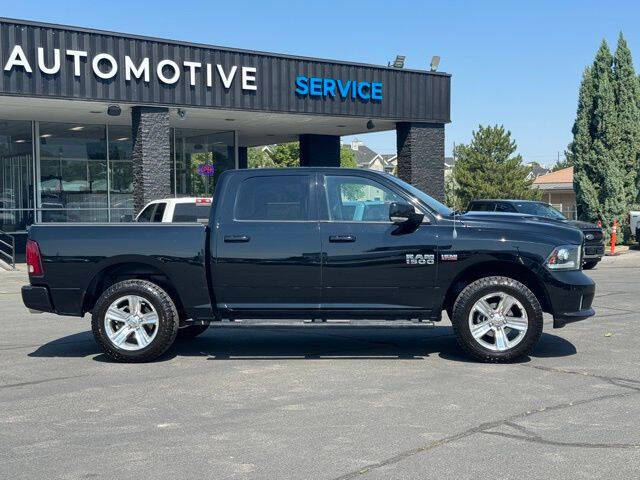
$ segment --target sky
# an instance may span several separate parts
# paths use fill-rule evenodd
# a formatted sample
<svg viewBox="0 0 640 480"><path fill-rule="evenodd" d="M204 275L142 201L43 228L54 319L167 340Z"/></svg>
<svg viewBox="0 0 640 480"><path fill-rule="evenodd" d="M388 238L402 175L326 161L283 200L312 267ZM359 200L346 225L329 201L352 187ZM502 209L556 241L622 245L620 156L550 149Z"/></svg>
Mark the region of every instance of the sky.
<svg viewBox="0 0 640 480"><path fill-rule="evenodd" d="M3 3L0 16L49 22L223 46L384 65L398 54L406 55L406 68L428 69L432 55L442 56L439 70L452 74L451 123L446 126L445 154L450 155L455 144L468 143L478 125L503 124L512 134L524 159L552 165L570 142L577 101L577 93L582 72L591 62L603 37L614 50L618 35L622 31L632 51L637 69L640 63L640 1L497 1L467 2L451 0L431 1L287 1L245 0L241 2L141 0L99 2L67 0L62 2L21 0ZM381 153L395 153L396 139L393 131L358 136L371 148Z"/></svg>

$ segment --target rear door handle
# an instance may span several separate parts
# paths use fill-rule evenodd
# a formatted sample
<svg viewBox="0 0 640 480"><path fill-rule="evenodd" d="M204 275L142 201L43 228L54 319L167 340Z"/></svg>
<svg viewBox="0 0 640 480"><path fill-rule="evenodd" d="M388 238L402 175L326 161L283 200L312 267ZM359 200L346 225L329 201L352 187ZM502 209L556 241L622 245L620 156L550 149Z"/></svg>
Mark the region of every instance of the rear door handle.
<svg viewBox="0 0 640 480"><path fill-rule="evenodd" d="M333 243L342 243L355 242L357 238L353 235L332 235L330 236L329 237L329 241Z"/></svg>
<svg viewBox="0 0 640 480"><path fill-rule="evenodd" d="M245 235L227 235L225 236L224 237L224 242L229 243L244 243L249 242L250 238L249 236Z"/></svg>

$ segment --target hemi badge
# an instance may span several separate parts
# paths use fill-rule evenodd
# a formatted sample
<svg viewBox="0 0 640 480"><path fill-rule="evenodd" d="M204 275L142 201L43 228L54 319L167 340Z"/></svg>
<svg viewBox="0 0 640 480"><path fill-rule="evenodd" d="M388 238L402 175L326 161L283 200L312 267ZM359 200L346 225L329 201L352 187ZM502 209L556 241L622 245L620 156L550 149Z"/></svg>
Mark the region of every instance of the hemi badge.
<svg viewBox="0 0 640 480"><path fill-rule="evenodd" d="M441 254L441 260L444 261L457 261L458 257L458 255L456 254Z"/></svg>

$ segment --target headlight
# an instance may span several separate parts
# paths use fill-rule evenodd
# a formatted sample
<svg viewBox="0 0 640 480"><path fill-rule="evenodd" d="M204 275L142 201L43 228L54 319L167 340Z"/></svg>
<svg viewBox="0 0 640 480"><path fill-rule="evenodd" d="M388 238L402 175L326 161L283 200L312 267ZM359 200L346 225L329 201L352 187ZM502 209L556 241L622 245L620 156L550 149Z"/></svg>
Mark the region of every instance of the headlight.
<svg viewBox="0 0 640 480"><path fill-rule="evenodd" d="M568 245L564 246L561 246L554 249L547 259L546 263L548 268L552 270L578 270L581 266L581 255L582 249L580 245Z"/></svg>

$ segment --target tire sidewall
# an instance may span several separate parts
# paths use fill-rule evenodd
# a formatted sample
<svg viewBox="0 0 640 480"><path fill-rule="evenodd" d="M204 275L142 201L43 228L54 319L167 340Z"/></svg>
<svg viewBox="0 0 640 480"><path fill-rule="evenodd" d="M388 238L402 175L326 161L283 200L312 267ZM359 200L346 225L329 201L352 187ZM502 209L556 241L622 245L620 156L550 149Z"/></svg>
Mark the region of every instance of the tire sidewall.
<svg viewBox="0 0 640 480"><path fill-rule="evenodd" d="M454 307L454 328L463 347L476 357L486 361L507 361L514 360L527 354L540 337L542 332L542 312L539 302L530 290L523 284L507 277L491 277L476 281L463 290L458 298ZM494 351L483 346L472 336L468 320L472 307L478 300L487 295L500 292L506 293L517 299L522 305L527 313L528 327L524 337L517 345L505 351ZM464 304L459 304L461 299Z"/></svg>
<svg viewBox="0 0 640 480"><path fill-rule="evenodd" d="M120 361L149 361L164 353L174 341L177 334L178 318L175 306L167 293L155 284L145 281L130 280L117 283L103 293L96 304L92 317L92 328L95 338L109 356ZM126 295L138 295L153 305L158 316L157 334L149 345L139 350L132 351L122 349L113 344L106 333L104 322L106 311L115 300Z"/></svg>

